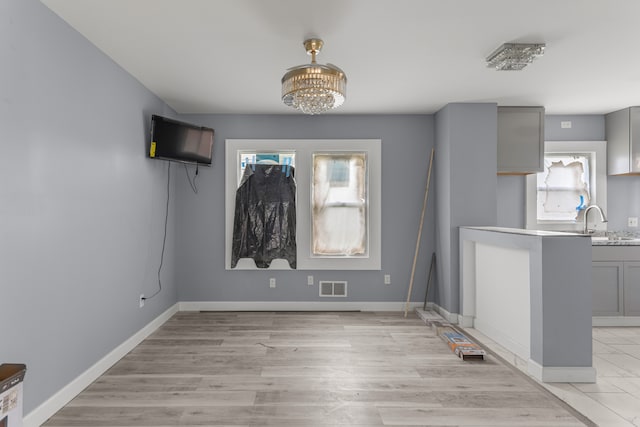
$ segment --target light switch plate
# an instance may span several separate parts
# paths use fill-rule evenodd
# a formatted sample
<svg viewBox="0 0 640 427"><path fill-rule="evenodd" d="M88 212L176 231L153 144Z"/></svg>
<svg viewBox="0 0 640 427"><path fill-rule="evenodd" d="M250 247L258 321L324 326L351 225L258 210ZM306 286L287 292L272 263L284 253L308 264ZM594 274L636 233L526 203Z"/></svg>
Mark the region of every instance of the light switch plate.
<svg viewBox="0 0 640 427"><path fill-rule="evenodd" d="M638 227L638 217L629 217L628 220L628 227Z"/></svg>

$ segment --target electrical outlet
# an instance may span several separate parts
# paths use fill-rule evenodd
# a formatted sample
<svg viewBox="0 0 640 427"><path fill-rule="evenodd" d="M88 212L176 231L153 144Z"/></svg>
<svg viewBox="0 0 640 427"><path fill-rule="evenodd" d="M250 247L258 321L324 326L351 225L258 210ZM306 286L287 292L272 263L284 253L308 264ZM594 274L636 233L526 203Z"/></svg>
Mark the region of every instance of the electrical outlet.
<svg viewBox="0 0 640 427"><path fill-rule="evenodd" d="M629 217L628 220L628 227L638 227L638 217Z"/></svg>
<svg viewBox="0 0 640 427"><path fill-rule="evenodd" d="M139 301L139 306L140 308L144 307L145 303L145 299L144 294L140 294Z"/></svg>
<svg viewBox="0 0 640 427"><path fill-rule="evenodd" d="M384 277L384 284L386 285L390 285L391 283L391 275L389 274L385 274Z"/></svg>
<svg viewBox="0 0 640 427"><path fill-rule="evenodd" d="M270 288L275 288L276 286L276 279L274 278L270 278L269 280L269 284Z"/></svg>
<svg viewBox="0 0 640 427"><path fill-rule="evenodd" d="M561 128L564 129L571 129L572 127L572 122L570 121L561 121Z"/></svg>
<svg viewBox="0 0 640 427"><path fill-rule="evenodd" d="M310 286L314 285L314 277L311 275L310 274L307 278L307 284Z"/></svg>

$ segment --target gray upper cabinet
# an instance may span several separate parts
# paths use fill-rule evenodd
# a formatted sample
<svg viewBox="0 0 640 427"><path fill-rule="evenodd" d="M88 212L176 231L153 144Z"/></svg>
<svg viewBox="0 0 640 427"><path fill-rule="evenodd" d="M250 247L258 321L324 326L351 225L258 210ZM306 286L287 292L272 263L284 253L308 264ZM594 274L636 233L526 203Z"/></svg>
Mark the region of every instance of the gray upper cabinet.
<svg viewBox="0 0 640 427"><path fill-rule="evenodd" d="M607 147L608 171L608 175L619 175L640 174L640 107L630 107L625 109L610 113L605 116Z"/></svg>
<svg viewBox="0 0 640 427"><path fill-rule="evenodd" d="M544 140L544 107L498 107L497 146L497 156L498 174L524 174L543 172Z"/></svg>

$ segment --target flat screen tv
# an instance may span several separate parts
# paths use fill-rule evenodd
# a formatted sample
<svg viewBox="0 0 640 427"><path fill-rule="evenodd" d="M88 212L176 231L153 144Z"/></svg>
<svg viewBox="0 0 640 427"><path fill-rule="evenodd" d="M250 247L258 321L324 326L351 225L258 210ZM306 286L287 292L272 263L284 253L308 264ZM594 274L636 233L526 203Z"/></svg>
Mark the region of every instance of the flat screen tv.
<svg viewBox="0 0 640 427"><path fill-rule="evenodd" d="M151 131L151 143L149 155L152 158L177 161L187 163L194 163L207 165L211 165L212 159L214 129L194 125L156 115L152 115Z"/></svg>

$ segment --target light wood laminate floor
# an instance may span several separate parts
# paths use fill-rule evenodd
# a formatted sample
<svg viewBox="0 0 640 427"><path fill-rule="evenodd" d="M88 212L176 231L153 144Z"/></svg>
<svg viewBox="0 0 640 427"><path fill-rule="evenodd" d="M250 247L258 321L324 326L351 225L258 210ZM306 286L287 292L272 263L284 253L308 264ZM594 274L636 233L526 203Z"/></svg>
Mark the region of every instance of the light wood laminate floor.
<svg viewBox="0 0 640 427"><path fill-rule="evenodd" d="M592 424L578 417L558 399L513 368L491 355L484 361L463 361L454 356L431 328L413 314L406 319L399 313L343 312L334 313L252 312L179 312L49 420L44 426L440 426L583 426Z"/></svg>

